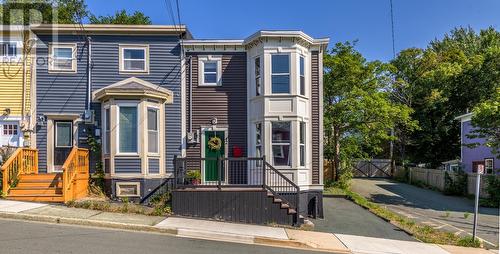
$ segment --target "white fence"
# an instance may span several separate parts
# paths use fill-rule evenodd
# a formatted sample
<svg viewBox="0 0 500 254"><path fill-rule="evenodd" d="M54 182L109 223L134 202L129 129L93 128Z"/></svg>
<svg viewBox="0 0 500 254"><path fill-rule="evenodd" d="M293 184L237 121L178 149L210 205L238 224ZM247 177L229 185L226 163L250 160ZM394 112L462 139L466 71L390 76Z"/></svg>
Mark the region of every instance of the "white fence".
<svg viewBox="0 0 500 254"><path fill-rule="evenodd" d="M426 185L434 187L439 190L443 191L445 187L445 171L443 170L422 168L413 167L409 167L406 172L403 167L397 166L394 172L394 177L398 178L402 178L406 174L408 174L408 181L413 182L420 182ZM476 174L467 174L467 194L475 194L476 178ZM480 197L487 197L486 186L487 185L486 181L485 176L482 175L480 185ZM452 179L456 179L457 175L454 173L448 173Z"/></svg>

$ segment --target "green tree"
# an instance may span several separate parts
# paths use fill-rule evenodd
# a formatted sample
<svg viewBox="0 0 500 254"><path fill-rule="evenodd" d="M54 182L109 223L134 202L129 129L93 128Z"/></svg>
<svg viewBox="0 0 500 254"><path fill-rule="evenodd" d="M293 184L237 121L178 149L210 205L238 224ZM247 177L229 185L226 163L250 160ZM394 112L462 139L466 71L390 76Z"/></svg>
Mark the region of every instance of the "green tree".
<svg viewBox="0 0 500 254"><path fill-rule="evenodd" d="M476 128L469 135L470 138L480 138L485 140L483 144L478 143L466 144L472 147L483 145L491 148L492 152L496 157L500 159L500 88L499 86L493 94L492 94L491 98L475 106L473 110L472 125Z"/></svg>
<svg viewBox="0 0 500 254"><path fill-rule="evenodd" d="M403 50L391 63L394 67L394 77L398 85L393 96L414 110L412 117L419 122L420 129L409 134L402 131L397 131L400 150L403 158L407 153L409 161L427 163L434 167L438 166L443 161L457 158L460 153L460 125L454 118L472 108L479 103L488 99L500 83L500 33L492 28L485 29L477 33L470 28L456 28L439 40L432 41L426 49L411 49Z"/></svg>
<svg viewBox="0 0 500 254"><path fill-rule="evenodd" d="M148 25L152 24L151 19L143 13L139 11L137 11L132 14L127 14L126 10L117 11L114 15L102 16L96 16L92 14L89 18L91 24L117 24L138 25Z"/></svg>
<svg viewBox="0 0 500 254"><path fill-rule="evenodd" d="M55 23L62 24L69 24L80 23L82 19L88 15L87 7L84 0L39 0L35 1L31 0L5 0L1 5L2 24L17 25L25 25L41 23L44 24L51 24Z"/></svg>
<svg viewBox="0 0 500 254"><path fill-rule="evenodd" d="M353 158L363 158L380 152L385 143L392 139L389 130L397 125L405 126L409 129L415 128L418 124L410 118L411 110L408 106L393 101L390 97L394 83L388 70L390 65L379 62L369 62L358 52L354 48L354 44L348 43L337 43L330 53L324 54L324 104L325 156L330 162L336 172L335 176L338 181L338 173L343 165L348 165Z"/></svg>

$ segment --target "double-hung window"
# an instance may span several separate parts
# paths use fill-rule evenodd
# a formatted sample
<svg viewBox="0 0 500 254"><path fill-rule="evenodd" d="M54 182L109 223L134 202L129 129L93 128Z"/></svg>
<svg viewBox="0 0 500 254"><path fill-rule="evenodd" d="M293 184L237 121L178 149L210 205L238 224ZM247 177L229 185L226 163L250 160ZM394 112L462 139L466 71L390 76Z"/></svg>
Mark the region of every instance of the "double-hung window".
<svg viewBox="0 0 500 254"><path fill-rule="evenodd" d="M4 58L5 57L9 58L10 57L16 57L17 55L17 48L16 43L12 42L1 42L0 45L0 57Z"/></svg>
<svg viewBox="0 0 500 254"><path fill-rule="evenodd" d="M222 63L222 57L218 56L199 56L199 86L219 86L223 83L221 81Z"/></svg>
<svg viewBox="0 0 500 254"><path fill-rule="evenodd" d="M104 111L104 152L105 154L109 154L110 152L110 109L108 106Z"/></svg>
<svg viewBox="0 0 500 254"><path fill-rule="evenodd" d="M255 67L255 80L256 96L262 95L261 94L261 68L260 57L256 57L258 58L255 58L254 69Z"/></svg>
<svg viewBox="0 0 500 254"><path fill-rule="evenodd" d="M261 157L262 155L262 125L261 123L257 123L256 126L256 157Z"/></svg>
<svg viewBox="0 0 500 254"><path fill-rule="evenodd" d="M120 46L120 72L134 72L145 73L149 72L149 46L134 45L132 46Z"/></svg>
<svg viewBox="0 0 500 254"><path fill-rule="evenodd" d="M493 174L494 168L494 162L493 158L488 158L484 160L485 164L485 174Z"/></svg>
<svg viewBox="0 0 500 254"><path fill-rule="evenodd" d="M158 154L159 152L159 113L158 115L159 110L155 108L148 108L147 113L147 117L148 139L148 153Z"/></svg>
<svg viewBox="0 0 500 254"><path fill-rule="evenodd" d="M291 122L272 122L272 148L273 166L290 166L290 162L291 160L290 156L291 130Z"/></svg>
<svg viewBox="0 0 500 254"><path fill-rule="evenodd" d="M299 94L305 96L306 92L305 75L305 62L304 57L301 56L299 60Z"/></svg>
<svg viewBox="0 0 500 254"><path fill-rule="evenodd" d="M277 54L272 56L272 66L271 81L272 93L275 94L285 93L290 93L290 55Z"/></svg>
<svg viewBox="0 0 500 254"><path fill-rule="evenodd" d="M300 122L299 129L299 150L300 156L299 165L301 166L305 166L306 158L306 123L304 122Z"/></svg>
<svg viewBox="0 0 500 254"><path fill-rule="evenodd" d="M133 106L125 105L121 105L117 108L119 109L118 118L119 125L118 132L118 144L118 153L127 153L138 154L138 114L137 105Z"/></svg>
<svg viewBox="0 0 500 254"><path fill-rule="evenodd" d="M49 70L53 71L68 72L76 72L76 65L77 67L76 58L76 44L55 44L50 46L50 51Z"/></svg>

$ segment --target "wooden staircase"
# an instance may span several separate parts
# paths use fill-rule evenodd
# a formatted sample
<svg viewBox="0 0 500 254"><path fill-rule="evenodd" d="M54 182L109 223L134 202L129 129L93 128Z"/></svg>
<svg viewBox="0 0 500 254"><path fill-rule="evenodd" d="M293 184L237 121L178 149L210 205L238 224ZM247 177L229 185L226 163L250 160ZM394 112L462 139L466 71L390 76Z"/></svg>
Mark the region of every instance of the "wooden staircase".
<svg viewBox="0 0 500 254"><path fill-rule="evenodd" d="M52 174L40 174L20 175L19 180L16 186L10 189L9 193L6 199L13 200L25 201L44 202L64 202L63 189L62 173Z"/></svg>
<svg viewBox="0 0 500 254"><path fill-rule="evenodd" d="M62 168L63 173L58 173L38 174L38 151L34 149L22 148L18 148L4 164L1 169L2 171L2 191L5 198L11 200L42 202L66 202L87 196L88 192L89 168L89 153L87 149L73 147Z"/></svg>

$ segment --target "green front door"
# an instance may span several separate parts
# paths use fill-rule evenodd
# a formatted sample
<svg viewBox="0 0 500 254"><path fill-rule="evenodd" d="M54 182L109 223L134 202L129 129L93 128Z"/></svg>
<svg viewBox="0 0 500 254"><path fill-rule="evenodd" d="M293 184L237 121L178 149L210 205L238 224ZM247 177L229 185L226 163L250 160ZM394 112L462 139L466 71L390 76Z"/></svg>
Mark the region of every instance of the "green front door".
<svg viewBox="0 0 500 254"><path fill-rule="evenodd" d="M205 153L204 158L217 158L225 156L225 135L224 131L205 131L205 138L204 143ZM205 181L218 181L218 160L205 160L205 171L204 175L205 177ZM224 174L222 172L221 181L224 181Z"/></svg>

